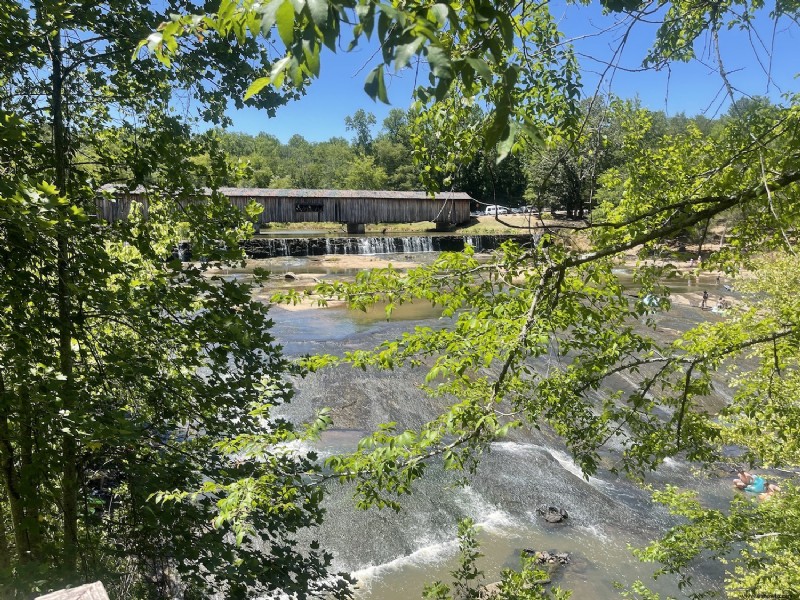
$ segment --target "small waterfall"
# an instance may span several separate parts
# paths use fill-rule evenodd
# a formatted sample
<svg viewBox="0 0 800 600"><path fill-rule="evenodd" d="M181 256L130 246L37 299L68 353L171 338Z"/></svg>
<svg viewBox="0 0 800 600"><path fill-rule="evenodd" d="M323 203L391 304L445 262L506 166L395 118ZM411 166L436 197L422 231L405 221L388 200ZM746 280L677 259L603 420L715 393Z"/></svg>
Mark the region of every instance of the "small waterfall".
<svg viewBox="0 0 800 600"><path fill-rule="evenodd" d="M465 245L469 245L477 252L483 251L483 245L482 241L484 236L465 236L464 241Z"/></svg>
<svg viewBox="0 0 800 600"><path fill-rule="evenodd" d="M401 238L402 244L402 253L418 253L431 252L435 251L433 242L434 238L428 237L417 236L415 237L405 237Z"/></svg>
<svg viewBox="0 0 800 600"><path fill-rule="evenodd" d="M280 238L260 237L249 240L241 245L250 258L296 257L315 256L330 254L349 255L371 255L401 253L408 254L448 251L462 251L467 244L480 252L496 249L505 241L512 239L522 244L530 244L532 239L530 235L496 235L474 236L441 235L423 236L385 237L338 237L316 238Z"/></svg>

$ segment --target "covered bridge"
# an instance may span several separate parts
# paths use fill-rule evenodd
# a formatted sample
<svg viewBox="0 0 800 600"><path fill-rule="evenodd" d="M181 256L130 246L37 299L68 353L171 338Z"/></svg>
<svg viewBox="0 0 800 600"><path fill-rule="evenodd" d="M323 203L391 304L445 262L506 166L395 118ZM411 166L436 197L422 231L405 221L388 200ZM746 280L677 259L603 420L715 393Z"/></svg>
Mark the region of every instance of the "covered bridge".
<svg viewBox="0 0 800 600"><path fill-rule="evenodd" d="M436 223L437 229L445 229L451 225L467 222L470 217L470 203L472 199L468 194L460 192L439 193L432 197L424 192L415 192L366 190L265 189L261 188L220 188L220 192L226 195L233 205L242 208L254 200L265 208L259 218L260 224L275 222L334 222L346 224L349 233L363 233L365 224L384 223L403 223L429 221ZM132 201L141 202L146 207L146 191L140 187L131 192L114 191L115 201L100 198L98 204L101 216L110 221L126 218Z"/></svg>

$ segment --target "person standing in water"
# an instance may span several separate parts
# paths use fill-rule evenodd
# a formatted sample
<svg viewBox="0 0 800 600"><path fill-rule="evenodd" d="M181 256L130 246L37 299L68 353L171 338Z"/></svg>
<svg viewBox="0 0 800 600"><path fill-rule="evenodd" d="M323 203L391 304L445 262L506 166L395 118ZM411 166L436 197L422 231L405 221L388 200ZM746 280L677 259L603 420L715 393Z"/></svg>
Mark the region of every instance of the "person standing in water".
<svg viewBox="0 0 800 600"><path fill-rule="evenodd" d="M700 307L703 309L707 308L707 303L709 296L708 291L704 290Z"/></svg>

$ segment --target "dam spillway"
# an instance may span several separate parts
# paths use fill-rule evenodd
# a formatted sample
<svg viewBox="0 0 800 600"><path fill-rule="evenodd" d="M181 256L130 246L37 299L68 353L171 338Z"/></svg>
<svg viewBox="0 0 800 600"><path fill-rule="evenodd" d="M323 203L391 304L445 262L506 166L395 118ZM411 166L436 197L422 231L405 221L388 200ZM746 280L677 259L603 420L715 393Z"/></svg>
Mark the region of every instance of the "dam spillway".
<svg viewBox="0 0 800 600"><path fill-rule="evenodd" d="M468 245L480 252L497 249L504 241L513 240L521 244L534 244L538 238L528 235L476 235L470 236L448 235L430 236L322 237L299 237L295 238L257 237L243 243L242 247L249 258L260 259L279 257L296 257L330 255L356 255L405 254L450 251L463 251Z"/></svg>

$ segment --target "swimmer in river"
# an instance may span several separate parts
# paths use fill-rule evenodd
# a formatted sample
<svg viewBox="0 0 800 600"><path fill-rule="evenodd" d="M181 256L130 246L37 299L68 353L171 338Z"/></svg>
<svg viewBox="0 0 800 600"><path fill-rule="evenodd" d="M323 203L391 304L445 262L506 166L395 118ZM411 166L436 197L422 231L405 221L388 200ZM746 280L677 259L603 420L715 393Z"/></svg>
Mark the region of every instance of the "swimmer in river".
<svg viewBox="0 0 800 600"><path fill-rule="evenodd" d="M762 477L757 475L753 475L743 470L737 473L738 477L733 481L736 488L749 493L757 494L760 500L766 500L770 498L776 493L782 490L777 484L768 482Z"/></svg>

